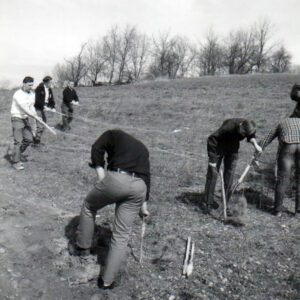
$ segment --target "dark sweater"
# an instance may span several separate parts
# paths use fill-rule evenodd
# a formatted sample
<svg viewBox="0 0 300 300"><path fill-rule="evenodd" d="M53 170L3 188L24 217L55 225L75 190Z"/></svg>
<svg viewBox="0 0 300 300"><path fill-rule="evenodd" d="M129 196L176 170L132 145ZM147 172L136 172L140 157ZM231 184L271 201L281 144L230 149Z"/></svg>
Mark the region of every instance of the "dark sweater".
<svg viewBox="0 0 300 300"><path fill-rule="evenodd" d="M79 102L79 100L77 94L75 90L69 87L66 87L63 92L63 102L69 107L71 102L73 101L78 102Z"/></svg>
<svg viewBox="0 0 300 300"><path fill-rule="evenodd" d="M34 105L37 110L44 110L46 92L45 91L44 83L43 82L39 84L39 85L35 90L35 105ZM51 88L48 88L49 92L49 97L47 106L51 108L53 108L55 107L55 103L52 90Z"/></svg>
<svg viewBox="0 0 300 300"><path fill-rule="evenodd" d="M238 153L239 148L240 144L240 141L247 137L247 141L249 142L251 138L255 137L255 134L248 135L244 135L240 134L239 129L239 125L246 119L238 118L229 119L224 121L220 128L208 137L207 144L207 149L210 162L216 162L219 155Z"/></svg>
<svg viewBox="0 0 300 300"><path fill-rule="evenodd" d="M147 193L146 200L149 200L150 184L150 167L149 154L148 150L144 144L130 135L120 130L117 129L113 130L109 130L103 133L92 146L91 155L91 167L95 168L99 166L104 168L105 163L104 154L107 153L107 170L115 170L119 169L130 173L135 173L136 176L144 180L147 186Z"/></svg>

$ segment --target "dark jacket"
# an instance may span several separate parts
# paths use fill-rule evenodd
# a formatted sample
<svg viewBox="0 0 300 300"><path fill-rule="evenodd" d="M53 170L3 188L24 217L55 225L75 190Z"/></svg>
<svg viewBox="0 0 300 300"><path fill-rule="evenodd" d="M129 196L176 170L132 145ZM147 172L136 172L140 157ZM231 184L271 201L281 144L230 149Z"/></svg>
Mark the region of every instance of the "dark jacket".
<svg viewBox="0 0 300 300"><path fill-rule="evenodd" d="M37 110L43 110L45 105L45 98L46 94L44 84L42 81L35 90L35 105L34 105ZM47 106L51 108L53 108L55 107L55 103L52 90L51 88L48 88L49 92L49 97Z"/></svg>
<svg viewBox="0 0 300 300"><path fill-rule="evenodd" d="M72 101L79 102L79 100L77 94L75 90L69 87L66 87L63 92L63 103L65 103L69 108L70 106L70 104Z"/></svg>
<svg viewBox="0 0 300 300"><path fill-rule="evenodd" d="M92 146L91 155L91 161L90 166L94 168L100 166L104 168L105 164L105 160L104 156L107 152L107 169L113 171L119 169L131 173L135 173L137 177L143 179L147 186L147 192L146 201L149 197L150 185L150 169L149 154L148 150L144 144L130 135L121 130L116 129L114 130L108 130L101 135Z"/></svg>
<svg viewBox="0 0 300 300"><path fill-rule="evenodd" d="M240 141L247 137L248 143L251 138L255 137L255 133L247 135L242 135L239 131L239 125L246 119L238 118L229 119L224 121L220 128L208 137L207 144L207 149L210 162L216 162L219 155L233 154L238 152L240 144Z"/></svg>

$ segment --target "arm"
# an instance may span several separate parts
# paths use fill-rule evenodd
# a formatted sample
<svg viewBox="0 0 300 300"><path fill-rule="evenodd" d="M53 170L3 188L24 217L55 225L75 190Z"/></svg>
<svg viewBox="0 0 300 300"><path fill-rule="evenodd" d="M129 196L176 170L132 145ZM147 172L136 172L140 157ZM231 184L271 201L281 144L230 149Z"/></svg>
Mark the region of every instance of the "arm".
<svg viewBox="0 0 300 300"><path fill-rule="evenodd" d="M278 136L278 128L279 130L278 125L276 128L269 131L269 132L261 142L260 140L260 145L263 150Z"/></svg>
<svg viewBox="0 0 300 300"><path fill-rule="evenodd" d="M249 141L254 147L256 151L256 152L260 153L262 152L262 148L258 145L256 138L252 137Z"/></svg>
<svg viewBox="0 0 300 300"><path fill-rule="evenodd" d="M55 107L55 103L52 90L49 86L49 99L48 106L52 109L56 108Z"/></svg>
<svg viewBox="0 0 300 300"><path fill-rule="evenodd" d="M112 144L112 135L110 131L106 131L100 136L92 146L91 153L91 163L89 163L89 167L95 168L99 167L104 168L105 162L104 156L105 154L110 148Z"/></svg>

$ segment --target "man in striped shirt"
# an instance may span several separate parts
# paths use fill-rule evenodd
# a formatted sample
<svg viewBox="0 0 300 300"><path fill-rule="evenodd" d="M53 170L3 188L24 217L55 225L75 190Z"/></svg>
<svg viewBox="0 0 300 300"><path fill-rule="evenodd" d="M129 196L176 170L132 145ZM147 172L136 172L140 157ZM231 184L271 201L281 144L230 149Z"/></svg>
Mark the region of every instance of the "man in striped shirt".
<svg viewBox="0 0 300 300"><path fill-rule="evenodd" d="M277 137L279 141L278 156L277 164L278 168L275 191L275 203L273 213L275 215L281 215L283 199L285 191L289 183L291 172L292 166L295 165L296 196L295 213L300 213L300 118L286 118L279 123L276 128L272 129L262 141L261 144L262 148L264 149Z"/></svg>

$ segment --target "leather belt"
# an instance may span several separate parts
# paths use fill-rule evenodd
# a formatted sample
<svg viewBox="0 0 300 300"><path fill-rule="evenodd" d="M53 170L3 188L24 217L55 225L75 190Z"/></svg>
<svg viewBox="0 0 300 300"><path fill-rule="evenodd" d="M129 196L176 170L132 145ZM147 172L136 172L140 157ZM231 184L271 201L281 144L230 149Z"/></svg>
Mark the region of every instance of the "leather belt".
<svg viewBox="0 0 300 300"><path fill-rule="evenodd" d="M122 174L126 174L130 176L134 177L137 175L133 172L124 171L119 168L115 169L111 169L110 171L118 172L118 173Z"/></svg>

